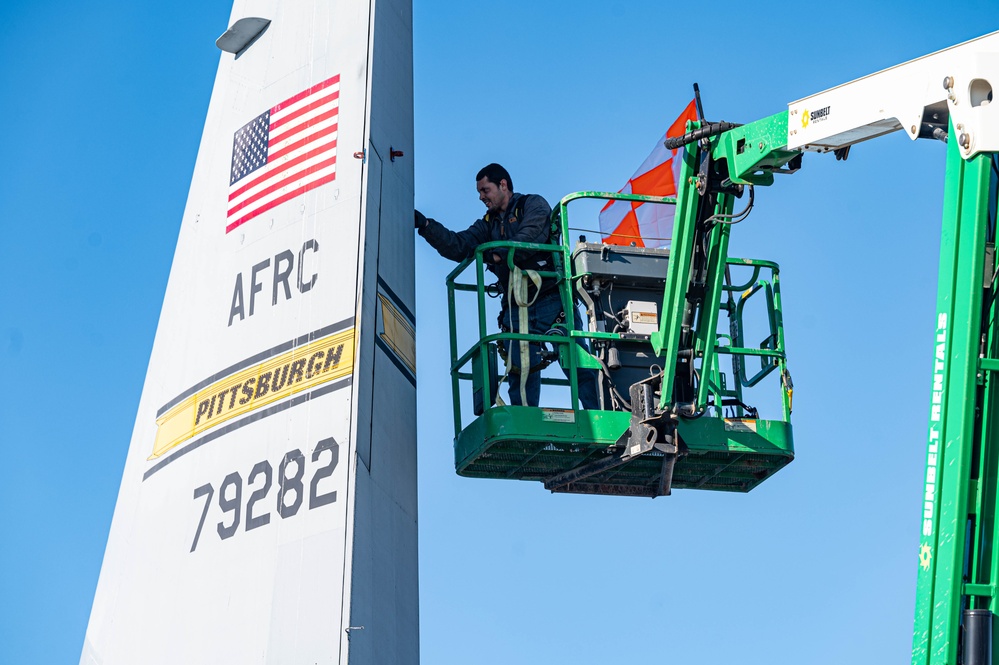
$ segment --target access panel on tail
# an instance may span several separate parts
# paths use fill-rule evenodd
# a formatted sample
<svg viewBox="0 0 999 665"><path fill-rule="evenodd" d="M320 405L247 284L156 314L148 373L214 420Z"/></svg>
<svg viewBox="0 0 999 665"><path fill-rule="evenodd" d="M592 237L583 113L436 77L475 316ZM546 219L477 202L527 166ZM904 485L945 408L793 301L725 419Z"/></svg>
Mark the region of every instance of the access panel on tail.
<svg viewBox="0 0 999 665"><path fill-rule="evenodd" d="M229 26L244 18L261 18L255 35L221 58L81 658L81 663L415 663L418 659L417 536L413 246L410 225L413 190L412 162L404 156L412 149L412 36L410 0L236 1Z"/></svg>

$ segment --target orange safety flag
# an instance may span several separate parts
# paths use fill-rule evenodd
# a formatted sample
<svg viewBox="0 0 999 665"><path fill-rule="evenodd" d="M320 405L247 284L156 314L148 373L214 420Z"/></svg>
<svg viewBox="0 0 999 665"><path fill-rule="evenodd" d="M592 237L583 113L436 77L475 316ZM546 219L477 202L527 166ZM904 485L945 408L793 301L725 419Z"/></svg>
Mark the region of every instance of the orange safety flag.
<svg viewBox="0 0 999 665"><path fill-rule="evenodd" d="M640 247L661 247L669 244L672 235L675 210L675 205L646 203L635 201L609 201L599 213L599 222L601 233L606 236L602 241L607 244L628 245L633 244ZM676 183L679 173L681 160L676 158L679 150L668 150L664 144L666 139L681 136L686 132L687 120L697 120L695 103L693 99L657 143L653 151L619 193L659 196L675 196L677 192Z"/></svg>

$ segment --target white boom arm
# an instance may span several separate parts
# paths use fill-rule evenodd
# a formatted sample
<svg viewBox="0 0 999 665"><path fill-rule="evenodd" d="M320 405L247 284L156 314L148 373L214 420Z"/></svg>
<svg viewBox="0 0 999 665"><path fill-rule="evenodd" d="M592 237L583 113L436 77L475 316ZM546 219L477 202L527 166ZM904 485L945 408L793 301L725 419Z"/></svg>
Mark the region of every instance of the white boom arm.
<svg viewBox="0 0 999 665"><path fill-rule="evenodd" d="M912 140L919 137L923 122L946 125L948 112L953 121L962 156L967 159L981 152L999 152L999 103L992 103L993 89L999 82L999 31L910 61L796 101L789 103L787 148L823 152L842 148L901 129L905 130Z"/></svg>

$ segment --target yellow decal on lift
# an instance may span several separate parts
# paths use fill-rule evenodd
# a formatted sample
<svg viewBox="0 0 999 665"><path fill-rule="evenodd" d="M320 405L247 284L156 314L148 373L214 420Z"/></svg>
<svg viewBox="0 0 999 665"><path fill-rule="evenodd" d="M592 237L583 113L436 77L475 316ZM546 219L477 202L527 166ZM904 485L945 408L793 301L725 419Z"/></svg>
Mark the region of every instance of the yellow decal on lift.
<svg viewBox="0 0 999 665"><path fill-rule="evenodd" d="M727 431L742 432L757 432L757 421L754 419L724 419L724 428Z"/></svg>
<svg viewBox="0 0 999 665"><path fill-rule="evenodd" d="M543 408L542 411L542 422L573 423L575 422L575 414L573 410L565 409Z"/></svg>
<svg viewBox="0 0 999 665"><path fill-rule="evenodd" d="M289 396L352 373L354 353L354 328L314 341L235 372L204 387L177 404L156 420L157 428L151 459L155 459L192 437L231 419L258 409L263 406Z"/></svg>
<svg viewBox="0 0 999 665"><path fill-rule="evenodd" d="M923 544L920 549L919 556L920 566L925 570L929 570L931 561L932 554L930 546L926 544Z"/></svg>

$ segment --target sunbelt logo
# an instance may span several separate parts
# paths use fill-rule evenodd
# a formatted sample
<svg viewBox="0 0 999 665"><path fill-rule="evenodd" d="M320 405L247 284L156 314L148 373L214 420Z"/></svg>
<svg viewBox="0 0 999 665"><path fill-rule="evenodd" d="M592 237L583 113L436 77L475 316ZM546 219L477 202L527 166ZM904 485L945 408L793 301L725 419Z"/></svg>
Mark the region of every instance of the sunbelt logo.
<svg viewBox="0 0 999 665"><path fill-rule="evenodd" d="M827 119L830 114L830 106L825 107L811 112L806 109L803 111L801 120L803 128L807 128L810 124L820 122Z"/></svg>

